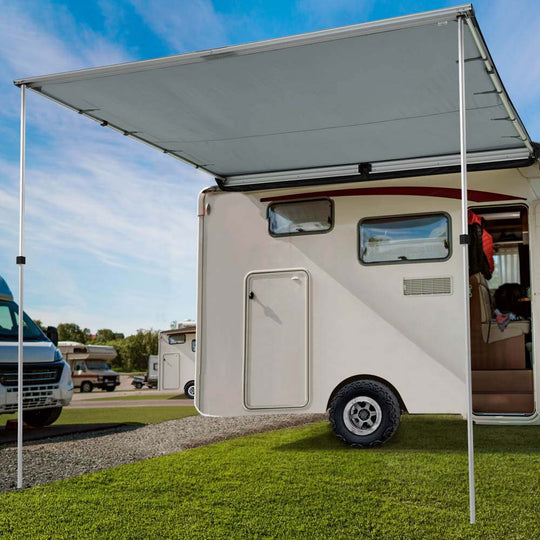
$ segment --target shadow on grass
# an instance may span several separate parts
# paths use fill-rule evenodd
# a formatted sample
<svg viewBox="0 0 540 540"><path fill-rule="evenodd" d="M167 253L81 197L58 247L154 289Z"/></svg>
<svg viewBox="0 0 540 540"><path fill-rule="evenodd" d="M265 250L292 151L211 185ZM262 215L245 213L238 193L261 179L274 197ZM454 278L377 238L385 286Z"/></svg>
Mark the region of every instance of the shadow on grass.
<svg viewBox="0 0 540 540"><path fill-rule="evenodd" d="M459 417L435 417L419 415L417 416L403 416L401 424L396 433L384 446L366 451L418 451L441 452L459 452L466 451L467 445L467 426L465 421ZM474 432L475 450L480 453L509 452L540 452L540 426L498 426L474 425ZM275 447L279 451L302 451L306 452L331 450L356 451L339 441L333 434L329 423L324 431L315 435L307 436L294 442Z"/></svg>
<svg viewBox="0 0 540 540"><path fill-rule="evenodd" d="M43 444L56 443L67 439L72 440L81 440L100 437L107 435L114 431L116 433L134 430L146 426L142 423L132 422L118 423L74 424L62 424L49 426L44 428L25 430L23 436L23 442L25 446ZM17 433L13 431L0 431L0 449L16 446L17 442Z"/></svg>

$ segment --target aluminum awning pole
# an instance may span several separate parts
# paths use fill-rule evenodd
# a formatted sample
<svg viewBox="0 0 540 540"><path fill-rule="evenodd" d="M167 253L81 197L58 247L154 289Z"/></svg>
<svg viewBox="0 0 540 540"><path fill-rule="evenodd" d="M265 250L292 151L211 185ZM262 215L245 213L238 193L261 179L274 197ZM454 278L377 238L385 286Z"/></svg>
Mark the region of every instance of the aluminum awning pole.
<svg viewBox="0 0 540 540"><path fill-rule="evenodd" d="M23 363L24 341L23 278L23 274L25 261L24 252L24 223L25 201L25 163L26 131L26 84L21 85L21 106L20 129L20 192L19 196L20 200L19 229L19 254L16 259L16 262L19 267L19 294L18 303L19 307L18 318L18 397L17 447L17 489L23 488L23 456L22 452L23 442Z"/></svg>
<svg viewBox="0 0 540 540"><path fill-rule="evenodd" d="M475 497L474 452L472 406L472 385L470 332L469 291L469 265L468 248L469 244L468 231L468 206L467 178L466 125L465 82L464 35L464 28L465 16L458 16L458 55L459 79L460 138L461 177L462 231L460 242L463 248L463 283L465 288L464 315L466 342L466 377L467 411L468 457L469 500L470 524L475 523L476 518Z"/></svg>

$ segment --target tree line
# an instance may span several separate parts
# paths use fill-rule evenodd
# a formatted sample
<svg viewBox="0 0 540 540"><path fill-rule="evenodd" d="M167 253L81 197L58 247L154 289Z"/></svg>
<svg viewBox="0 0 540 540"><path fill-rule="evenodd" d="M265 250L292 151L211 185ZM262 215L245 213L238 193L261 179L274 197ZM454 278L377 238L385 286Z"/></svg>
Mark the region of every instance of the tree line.
<svg viewBox="0 0 540 540"><path fill-rule="evenodd" d="M59 341L73 341L85 344L104 345L113 346L119 355L111 362L111 368L121 371L146 371L148 364L148 356L158 354L158 331L153 330L140 329L134 334L126 337L123 333L119 333L109 329L100 329L94 334L87 328L82 328L74 323L61 323L57 325ZM34 321L44 330L44 325L38 320Z"/></svg>

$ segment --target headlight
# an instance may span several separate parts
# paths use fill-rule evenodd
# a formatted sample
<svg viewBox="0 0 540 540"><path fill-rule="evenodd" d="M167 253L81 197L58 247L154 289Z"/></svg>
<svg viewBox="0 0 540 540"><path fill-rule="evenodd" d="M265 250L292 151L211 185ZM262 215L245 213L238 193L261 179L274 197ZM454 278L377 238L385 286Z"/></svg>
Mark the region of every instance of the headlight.
<svg viewBox="0 0 540 540"><path fill-rule="evenodd" d="M55 363L56 361L60 361L63 359L61 351L57 348L55 350L54 359Z"/></svg>
<svg viewBox="0 0 540 540"><path fill-rule="evenodd" d="M98 376L97 379L99 381L103 381L103 376Z"/></svg>

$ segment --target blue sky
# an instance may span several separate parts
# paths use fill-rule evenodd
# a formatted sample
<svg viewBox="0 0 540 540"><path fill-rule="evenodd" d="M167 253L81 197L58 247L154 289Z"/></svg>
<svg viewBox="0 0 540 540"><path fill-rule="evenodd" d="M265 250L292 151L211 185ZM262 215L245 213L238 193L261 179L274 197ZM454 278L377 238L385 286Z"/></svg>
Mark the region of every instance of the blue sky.
<svg viewBox="0 0 540 540"><path fill-rule="evenodd" d="M167 328L172 320L195 318L196 276L196 194L214 180L167 156L105 129L30 92L28 96L27 141L27 196L25 298L27 312L46 323L75 322L94 331L106 327L129 333L138 328ZM340 26L455 5L455 2L427 1L298 0L294 1L184 1L98 0L93 2L28 0L0 0L0 255L0 272L16 292L18 270L14 262L18 247L19 90L11 84L16 78L144 59ZM474 3L479 22L503 81L533 140L540 141L540 6L537 0L488 0Z"/></svg>

